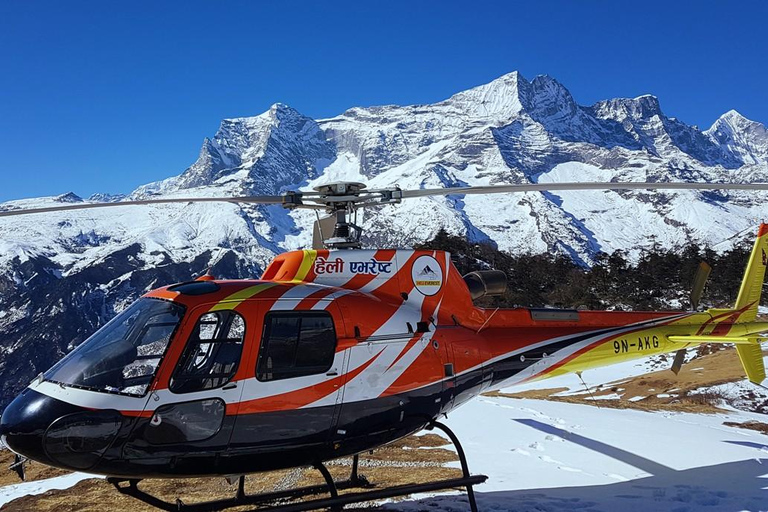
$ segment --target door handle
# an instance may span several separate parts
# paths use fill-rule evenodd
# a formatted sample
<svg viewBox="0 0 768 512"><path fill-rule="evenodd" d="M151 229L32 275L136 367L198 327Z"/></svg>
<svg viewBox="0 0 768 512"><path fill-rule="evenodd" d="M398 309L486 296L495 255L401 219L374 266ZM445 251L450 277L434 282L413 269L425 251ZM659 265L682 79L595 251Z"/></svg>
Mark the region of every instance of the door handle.
<svg viewBox="0 0 768 512"><path fill-rule="evenodd" d="M338 376L338 372L336 370L332 370L327 373L326 372L326 376Z"/></svg>
<svg viewBox="0 0 768 512"><path fill-rule="evenodd" d="M223 387L222 390L229 390L237 388L237 384L238 383L234 382Z"/></svg>

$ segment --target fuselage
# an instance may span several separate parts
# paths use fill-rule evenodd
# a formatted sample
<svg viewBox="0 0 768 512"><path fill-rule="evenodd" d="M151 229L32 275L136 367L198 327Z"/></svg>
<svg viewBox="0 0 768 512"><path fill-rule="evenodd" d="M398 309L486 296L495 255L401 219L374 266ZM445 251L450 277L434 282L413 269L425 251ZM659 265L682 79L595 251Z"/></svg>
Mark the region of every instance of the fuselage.
<svg viewBox="0 0 768 512"><path fill-rule="evenodd" d="M18 453L50 465L122 477L157 477L242 474L304 465L366 451L411 434L480 393L528 381L679 349L667 336L710 333L724 321L708 312L612 312L477 308L473 304L466 285L445 251L357 251L297 251L277 256L260 280L198 281L154 290L36 380L3 413L0 429L6 445Z"/></svg>

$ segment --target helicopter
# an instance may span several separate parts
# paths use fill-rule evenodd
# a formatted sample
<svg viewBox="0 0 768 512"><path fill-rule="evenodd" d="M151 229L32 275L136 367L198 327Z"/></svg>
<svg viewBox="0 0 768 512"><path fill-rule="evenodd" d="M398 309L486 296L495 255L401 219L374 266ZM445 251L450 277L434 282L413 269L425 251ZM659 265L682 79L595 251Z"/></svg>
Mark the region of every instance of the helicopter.
<svg viewBox="0 0 768 512"><path fill-rule="evenodd" d="M0 440L18 456L14 468L22 476L26 459L65 469L106 475L118 491L165 510L210 511L245 504L265 505L269 511L339 510L347 504L464 486L473 512L478 510L472 487L487 480L485 475L471 475L458 437L438 419L481 393L628 360L674 352L673 372L680 371L687 348L703 344L734 344L750 382L765 380L761 344L768 325L756 317L768 259L768 224L760 224L734 308L697 310L709 269L702 265L691 294L692 311L600 311L540 308L481 308L474 301L506 292L507 278L503 272L488 269L461 276L445 250L363 249L355 214L361 208L391 204L415 197L567 190L725 189L768 190L767 183L613 182L522 184L411 190L392 188L368 190L363 183L336 182L308 191L294 191L278 196L145 199L112 203L90 203L0 212L0 217L161 203L223 202L279 205L318 210L312 248L277 254L259 279L220 280L210 275L149 291L36 379L5 409L0 420ZM443 430L456 446L462 469L461 478L377 489L358 473L358 455L432 427ZM199 504L168 503L139 489L142 479L223 476L240 481L236 497ZM244 494L245 474L305 466L316 467L326 484L255 495ZM350 479L334 482L324 463L353 456ZM327 492L329 497L297 502L300 497ZM360 492L338 493L351 488L367 489Z"/></svg>

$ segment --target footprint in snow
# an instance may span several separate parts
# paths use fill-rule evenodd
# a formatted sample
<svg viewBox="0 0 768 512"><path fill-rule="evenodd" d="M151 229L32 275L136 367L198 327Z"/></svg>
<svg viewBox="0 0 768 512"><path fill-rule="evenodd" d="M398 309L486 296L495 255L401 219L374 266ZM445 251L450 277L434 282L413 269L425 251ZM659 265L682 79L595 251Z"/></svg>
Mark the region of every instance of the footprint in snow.
<svg viewBox="0 0 768 512"><path fill-rule="evenodd" d="M547 435L545 438L546 441L563 442L564 442L564 439L562 437L553 435Z"/></svg>
<svg viewBox="0 0 768 512"><path fill-rule="evenodd" d="M579 469L570 467L561 462L554 459L550 457L545 455L540 455L542 456L537 457L544 462L553 464L557 465L557 469L567 472L578 473L583 473L583 471Z"/></svg>
<svg viewBox="0 0 768 512"><path fill-rule="evenodd" d="M544 451L545 449L540 443L536 442L529 444L529 448L539 451Z"/></svg>
<svg viewBox="0 0 768 512"><path fill-rule="evenodd" d="M519 454L525 456L530 456L530 452L527 451L523 449L517 448L513 448L511 451Z"/></svg>
<svg viewBox="0 0 768 512"><path fill-rule="evenodd" d="M520 408L521 411L524 412L528 413L534 416L534 417L550 419L549 417L542 413L534 409L528 408Z"/></svg>

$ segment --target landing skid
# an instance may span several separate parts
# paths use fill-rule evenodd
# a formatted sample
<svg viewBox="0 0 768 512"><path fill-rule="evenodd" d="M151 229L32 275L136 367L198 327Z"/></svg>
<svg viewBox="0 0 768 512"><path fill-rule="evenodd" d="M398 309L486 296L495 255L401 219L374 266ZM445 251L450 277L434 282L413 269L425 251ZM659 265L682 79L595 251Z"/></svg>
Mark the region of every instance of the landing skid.
<svg viewBox="0 0 768 512"><path fill-rule="evenodd" d="M186 505L178 498L175 503L170 503L138 489L138 485L141 480L133 479L126 480L113 478L107 479L120 493L130 496L156 508L170 512L213 512L232 507L248 505L259 505L251 512L299 512L323 509L329 509L334 512L341 511L346 505L459 487L466 487L471 512L478 512L473 487L486 481L487 475L470 475L464 451L456 435L446 426L438 422L433 422L427 429L437 428L446 433L456 448L461 464L463 476L459 478L435 481L421 484L410 484L358 492L339 494L338 490L355 489L371 489L375 487L363 476L358 474L359 457L354 455L350 478L340 482L335 482L324 464L318 463L313 466L324 476L326 484L302 487L288 490L250 495L245 494L245 476L240 476L236 496L232 498ZM303 497L327 492L331 497L310 500L301 502L296 500ZM276 503L292 499L292 503Z"/></svg>

